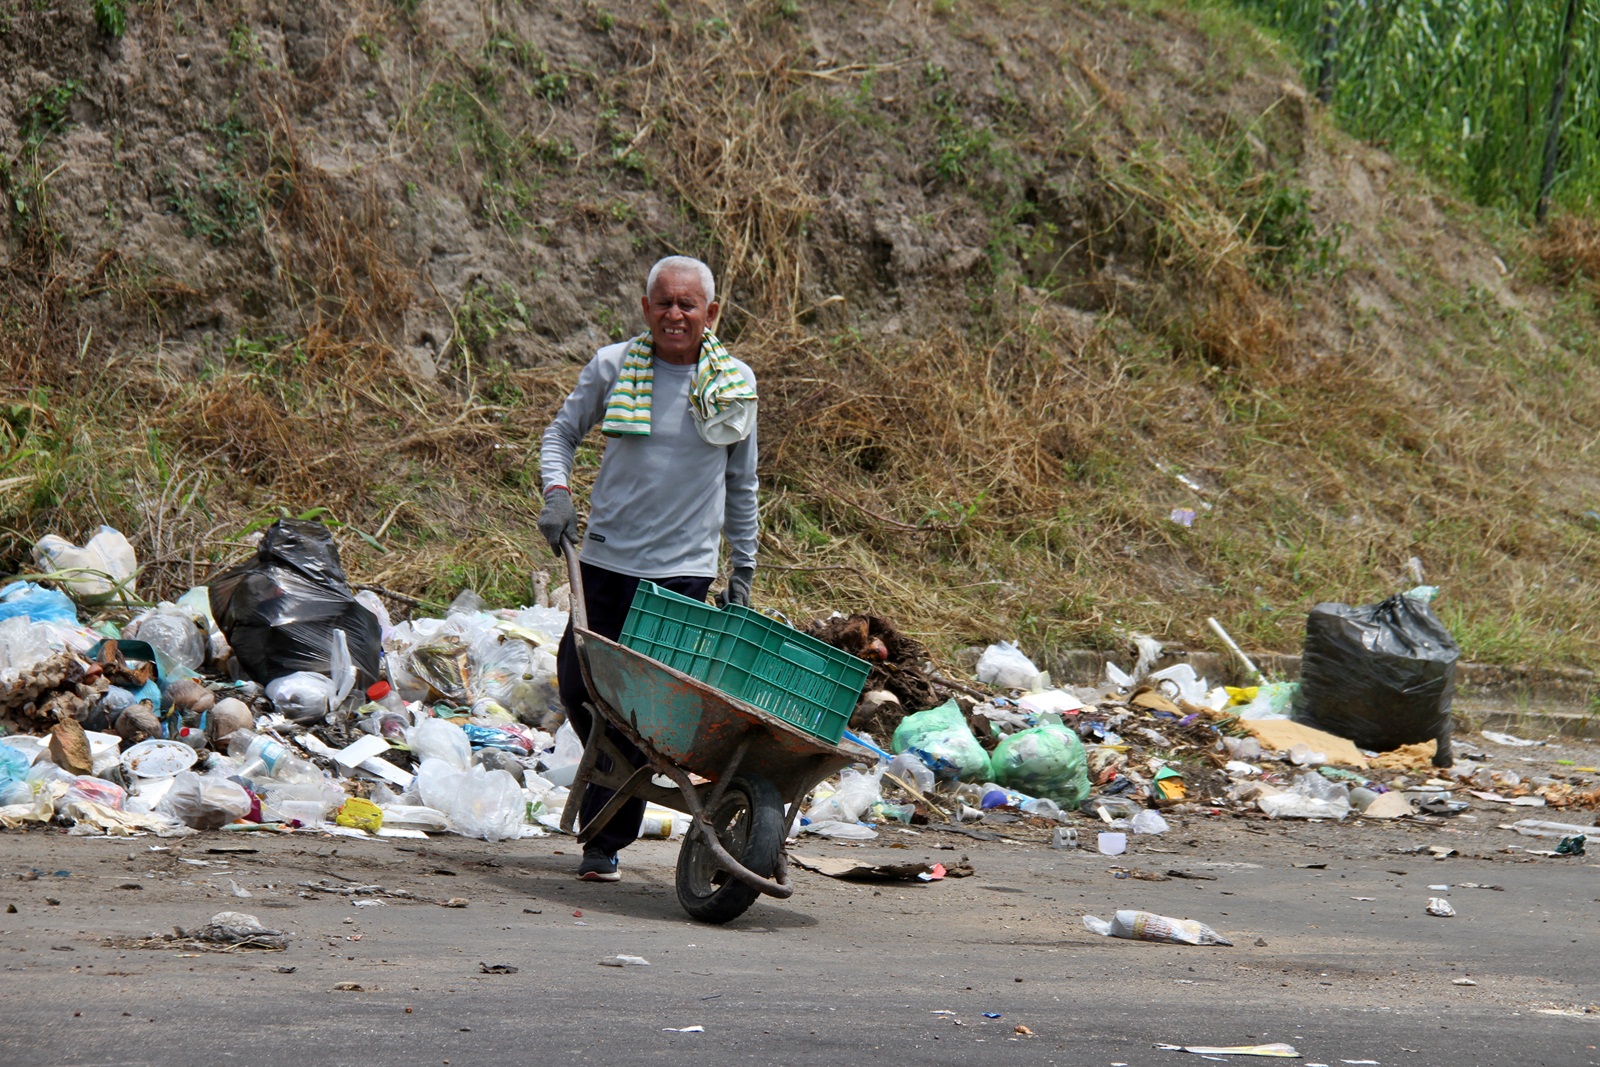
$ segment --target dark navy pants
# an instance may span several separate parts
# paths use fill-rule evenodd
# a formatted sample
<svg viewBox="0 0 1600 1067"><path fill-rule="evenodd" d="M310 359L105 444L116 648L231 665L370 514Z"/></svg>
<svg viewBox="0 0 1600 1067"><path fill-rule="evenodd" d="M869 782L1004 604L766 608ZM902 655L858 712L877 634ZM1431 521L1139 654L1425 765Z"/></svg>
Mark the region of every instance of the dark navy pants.
<svg viewBox="0 0 1600 1067"><path fill-rule="evenodd" d="M589 631L614 640L620 636L632 599L641 579L580 562ZM568 716L581 741L587 743L592 720L585 705L588 696L577 660L571 622L559 645L557 668L559 693ZM638 839L645 808L645 800L635 797L628 800L589 846L611 855ZM709 577L676 577L652 580L657 586L703 602L713 580ZM585 790L580 811L580 824L586 826L615 793L610 789L592 784ZM612 727L606 733L635 768L646 762L637 748ZM602 754L596 769L610 772L610 761Z"/></svg>

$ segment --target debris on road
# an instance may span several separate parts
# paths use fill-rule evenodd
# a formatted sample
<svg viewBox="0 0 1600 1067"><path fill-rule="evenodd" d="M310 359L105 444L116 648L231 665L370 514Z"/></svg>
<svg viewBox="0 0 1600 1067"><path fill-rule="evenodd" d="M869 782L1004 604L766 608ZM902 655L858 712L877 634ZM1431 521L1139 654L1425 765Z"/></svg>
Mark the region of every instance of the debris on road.
<svg viewBox="0 0 1600 1067"><path fill-rule="evenodd" d="M634 955L616 955L599 961L599 965L610 967L650 966L650 962L645 958Z"/></svg>
<svg viewBox="0 0 1600 1067"><path fill-rule="evenodd" d="M1455 917L1457 913L1448 900L1442 897L1433 897L1428 900L1426 908L1427 913L1439 917Z"/></svg>
<svg viewBox="0 0 1600 1067"><path fill-rule="evenodd" d="M975 870L965 857L954 865L919 863L879 864L826 857L811 857L794 854L789 859L798 867L841 880L870 882L921 881L937 881L946 878L960 878L973 875Z"/></svg>
<svg viewBox="0 0 1600 1067"><path fill-rule="evenodd" d="M1104 936L1134 940L1195 945L1212 945L1231 946L1232 942L1223 937L1206 924L1193 920L1178 919L1135 910L1119 910L1110 922L1088 915L1083 917L1084 926L1094 933Z"/></svg>
<svg viewBox="0 0 1600 1067"><path fill-rule="evenodd" d="M1292 1046L1285 1043L1273 1043L1264 1045L1219 1047L1207 1046L1186 1046L1170 1044L1157 1044L1153 1047L1159 1050L1184 1052L1208 1056L1247 1056L1281 1058L1300 1058L1301 1054Z"/></svg>
<svg viewBox="0 0 1600 1067"><path fill-rule="evenodd" d="M191 929L176 927L171 934L152 934L145 938L120 941L114 939L108 943L118 947L169 949L186 949L228 952L244 950L285 951L292 935L283 931L264 927L256 916L246 913L227 911L218 913L202 926Z"/></svg>

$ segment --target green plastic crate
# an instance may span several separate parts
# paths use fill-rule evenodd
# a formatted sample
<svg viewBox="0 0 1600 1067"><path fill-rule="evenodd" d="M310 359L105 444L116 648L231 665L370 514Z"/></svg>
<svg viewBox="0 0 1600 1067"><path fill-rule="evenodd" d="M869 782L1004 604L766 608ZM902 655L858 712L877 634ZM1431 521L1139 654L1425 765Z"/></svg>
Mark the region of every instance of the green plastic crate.
<svg viewBox="0 0 1600 1067"><path fill-rule="evenodd" d="M620 643L694 678L704 681L713 663L722 634L722 612L706 603L689 598L660 587L649 581L641 581L634 596L620 636Z"/></svg>
<svg viewBox="0 0 1600 1067"><path fill-rule="evenodd" d="M648 581L640 581L621 635L622 644L775 716L830 743L839 742L871 669L870 664L752 610L736 606L721 610L661 588Z"/></svg>
<svg viewBox="0 0 1600 1067"><path fill-rule="evenodd" d="M845 730L871 668L868 663L750 609L732 605L722 611L723 635L705 682L714 687L774 715L804 731L832 743L837 743Z"/></svg>

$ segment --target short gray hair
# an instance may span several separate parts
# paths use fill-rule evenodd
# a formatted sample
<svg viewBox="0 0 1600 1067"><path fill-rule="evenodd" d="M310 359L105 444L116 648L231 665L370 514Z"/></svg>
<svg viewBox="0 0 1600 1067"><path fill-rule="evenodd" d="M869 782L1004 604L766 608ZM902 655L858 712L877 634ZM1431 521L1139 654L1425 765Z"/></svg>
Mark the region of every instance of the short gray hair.
<svg viewBox="0 0 1600 1067"><path fill-rule="evenodd" d="M660 274L669 271L691 271L697 274L702 285L704 297L708 304L715 300L715 283L712 271L704 262L688 256L672 255L661 259L654 264L647 277L645 295L649 296Z"/></svg>

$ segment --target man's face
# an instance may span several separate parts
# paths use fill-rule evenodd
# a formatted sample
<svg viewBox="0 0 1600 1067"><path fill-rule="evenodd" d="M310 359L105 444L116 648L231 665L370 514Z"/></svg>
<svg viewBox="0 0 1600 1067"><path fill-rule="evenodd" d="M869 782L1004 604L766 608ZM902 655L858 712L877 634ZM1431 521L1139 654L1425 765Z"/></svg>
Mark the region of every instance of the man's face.
<svg viewBox="0 0 1600 1067"><path fill-rule="evenodd" d="M654 343L654 354L670 363L687 365L697 361L702 337L709 323L715 319L719 306L715 301L706 301L698 272L690 270L664 270L657 278L651 291L642 298L643 313Z"/></svg>

